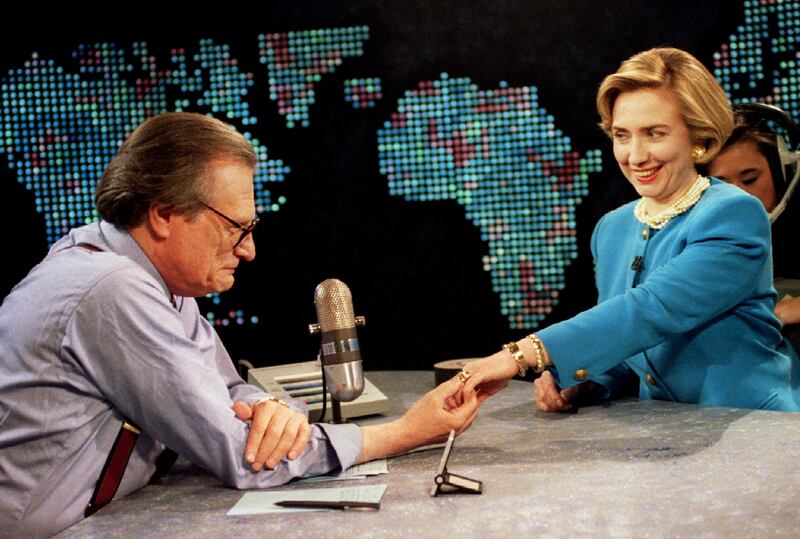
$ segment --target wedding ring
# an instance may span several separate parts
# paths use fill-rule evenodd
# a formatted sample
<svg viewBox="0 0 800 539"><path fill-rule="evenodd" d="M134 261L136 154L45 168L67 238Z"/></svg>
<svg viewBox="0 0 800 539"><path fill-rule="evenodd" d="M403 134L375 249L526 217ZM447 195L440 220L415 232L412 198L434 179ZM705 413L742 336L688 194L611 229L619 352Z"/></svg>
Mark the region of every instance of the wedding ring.
<svg viewBox="0 0 800 539"><path fill-rule="evenodd" d="M465 384L468 379L469 379L471 375L467 370L463 369L456 376L460 383Z"/></svg>

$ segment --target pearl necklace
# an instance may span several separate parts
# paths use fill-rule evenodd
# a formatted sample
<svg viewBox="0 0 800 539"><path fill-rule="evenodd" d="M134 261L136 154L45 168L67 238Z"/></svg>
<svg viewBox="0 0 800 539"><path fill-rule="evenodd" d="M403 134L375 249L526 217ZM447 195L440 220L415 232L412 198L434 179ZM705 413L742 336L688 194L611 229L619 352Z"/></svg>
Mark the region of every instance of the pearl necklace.
<svg viewBox="0 0 800 539"><path fill-rule="evenodd" d="M681 197L662 212L655 216L648 215L645 205L645 198L640 199L634 209L634 215L638 221L654 229L660 230L666 226L671 219L687 211L697 203L705 191L710 185L710 180L702 175L698 175L696 180L690 189Z"/></svg>

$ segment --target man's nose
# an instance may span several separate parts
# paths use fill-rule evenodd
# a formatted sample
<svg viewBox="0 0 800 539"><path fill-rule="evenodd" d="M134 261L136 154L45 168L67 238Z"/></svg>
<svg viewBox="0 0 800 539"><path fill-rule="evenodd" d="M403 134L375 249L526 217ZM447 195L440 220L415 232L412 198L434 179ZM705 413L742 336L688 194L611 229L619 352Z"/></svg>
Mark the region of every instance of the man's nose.
<svg viewBox="0 0 800 539"><path fill-rule="evenodd" d="M234 250L234 255L245 261L250 261L254 259L256 254L256 249L254 241L253 233L250 233L238 244Z"/></svg>

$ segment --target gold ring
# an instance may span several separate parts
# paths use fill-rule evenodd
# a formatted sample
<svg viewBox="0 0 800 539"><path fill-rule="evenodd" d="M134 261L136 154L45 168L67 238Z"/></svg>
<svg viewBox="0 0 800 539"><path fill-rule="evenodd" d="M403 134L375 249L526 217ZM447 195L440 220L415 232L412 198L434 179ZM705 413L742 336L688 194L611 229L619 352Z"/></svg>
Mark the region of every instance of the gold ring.
<svg viewBox="0 0 800 539"><path fill-rule="evenodd" d="M466 369L462 369L456 376L460 383L465 384L467 380L471 377L471 375Z"/></svg>

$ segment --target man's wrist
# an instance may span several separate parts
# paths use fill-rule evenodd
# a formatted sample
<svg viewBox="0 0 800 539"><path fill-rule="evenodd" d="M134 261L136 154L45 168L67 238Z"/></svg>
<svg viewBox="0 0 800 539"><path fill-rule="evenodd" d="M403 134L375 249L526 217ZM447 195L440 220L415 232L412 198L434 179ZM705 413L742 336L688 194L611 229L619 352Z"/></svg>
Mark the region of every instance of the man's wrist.
<svg viewBox="0 0 800 539"><path fill-rule="evenodd" d="M275 397L270 395L270 396L265 397L254 402L251 406L255 406L263 402L273 402L288 409L291 409L290 405L284 400Z"/></svg>
<svg viewBox="0 0 800 539"><path fill-rule="evenodd" d="M404 416L390 422L378 425L370 425L361 427L362 435L362 442L361 451L355 463L361 463L402 453L420 445L424 442L419 435L419 429L413 429L407 418Z"/></svg>

